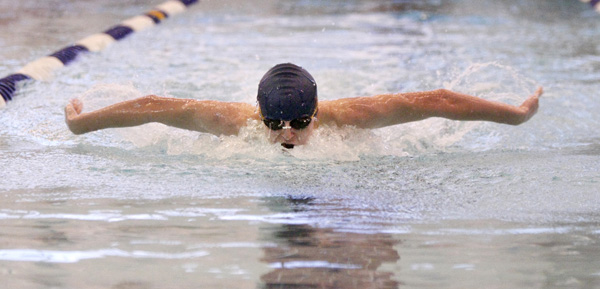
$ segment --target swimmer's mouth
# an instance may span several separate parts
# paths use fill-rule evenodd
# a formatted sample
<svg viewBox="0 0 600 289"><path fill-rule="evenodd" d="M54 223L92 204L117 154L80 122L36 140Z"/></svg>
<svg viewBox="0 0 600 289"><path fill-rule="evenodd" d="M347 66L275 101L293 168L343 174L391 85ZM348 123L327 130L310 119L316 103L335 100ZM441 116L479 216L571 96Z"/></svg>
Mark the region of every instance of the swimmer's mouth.
<svg viewBox="0 0 600 289"><path fill-rule="evenodd" d="M293 149L294 147L294 145L293 144L281 143L282 146L287 149Z"/></svg>

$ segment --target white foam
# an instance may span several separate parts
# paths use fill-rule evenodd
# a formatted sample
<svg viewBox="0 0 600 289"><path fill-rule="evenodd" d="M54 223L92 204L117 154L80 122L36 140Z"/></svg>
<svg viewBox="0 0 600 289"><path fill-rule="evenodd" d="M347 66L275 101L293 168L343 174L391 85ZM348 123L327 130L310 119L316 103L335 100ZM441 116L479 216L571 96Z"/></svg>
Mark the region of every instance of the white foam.
<svg viewBox="0 0 600 289"><path fill-rule="evenodd" d="M43 262L50 263L75 263L89 259L100 259L108 257L119 257L139 259L190 259L207 256L209 253L205 251L196 251L181 253L169 253L142 251L134 251L130 252L118 249L106 249L83 251L62 251L44 250L22 249L6 249L0 251L0 260L9 261Z"/></svg>

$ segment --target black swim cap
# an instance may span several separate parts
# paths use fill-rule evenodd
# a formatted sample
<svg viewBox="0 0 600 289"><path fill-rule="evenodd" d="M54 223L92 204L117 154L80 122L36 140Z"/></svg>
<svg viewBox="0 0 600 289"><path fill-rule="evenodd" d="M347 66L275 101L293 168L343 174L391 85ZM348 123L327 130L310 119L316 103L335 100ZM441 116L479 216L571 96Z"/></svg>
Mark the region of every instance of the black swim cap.
<svg viewBox="0 0 600 289"><path fill-rule="evenodd" d="M264 75L259 84L257 98L261 112L263 118L284 120L288 121L309 116L313 116L317 108L317 88L316 83L312 76L304 69L296 65L289 63L275 65Z"/></svg>

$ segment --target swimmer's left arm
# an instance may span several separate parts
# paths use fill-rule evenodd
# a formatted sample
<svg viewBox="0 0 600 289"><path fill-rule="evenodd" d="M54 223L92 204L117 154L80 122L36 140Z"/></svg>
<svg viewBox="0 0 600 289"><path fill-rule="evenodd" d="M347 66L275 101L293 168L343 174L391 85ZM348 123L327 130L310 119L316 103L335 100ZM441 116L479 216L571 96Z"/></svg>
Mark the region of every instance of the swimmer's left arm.
<svg viewBox="0 0 600 289"><path fill-rule="evenodd" d="M442 89L430 91L380 95L372 97L362 97L341 99L332 101L323 101L319 106L319 120L325 123L329 122L339 125L352 125L362 128L378 128L403 123L421 120L431 117L441 117L454 120L472 120L489 121L513 125L518 125L530 119L537 111L539 98L543 92L541 86L527 99L519 107L499 102L487 100L477 97Z"/></svg>

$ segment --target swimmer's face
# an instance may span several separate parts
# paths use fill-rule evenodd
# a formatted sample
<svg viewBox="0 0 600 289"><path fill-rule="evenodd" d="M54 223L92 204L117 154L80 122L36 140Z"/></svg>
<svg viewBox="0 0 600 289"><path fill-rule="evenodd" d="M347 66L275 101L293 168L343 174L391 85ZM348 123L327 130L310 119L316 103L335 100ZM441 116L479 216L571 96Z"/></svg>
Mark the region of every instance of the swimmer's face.
<svg viewBox="0 0 600 289"><path fill-rule="evenodd" d="M265 127L268 131L269 140L273 143L278 143L287 148L292 148L296 145L303 145L307 143L315 128L315 124L317 120L316 117L307 117L307 118L289 121L283 121L279 120L273 121L265 121L266 126Z"/></svg>

